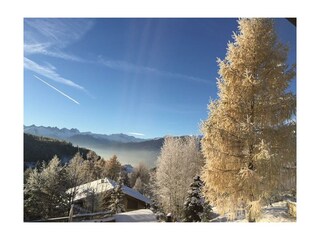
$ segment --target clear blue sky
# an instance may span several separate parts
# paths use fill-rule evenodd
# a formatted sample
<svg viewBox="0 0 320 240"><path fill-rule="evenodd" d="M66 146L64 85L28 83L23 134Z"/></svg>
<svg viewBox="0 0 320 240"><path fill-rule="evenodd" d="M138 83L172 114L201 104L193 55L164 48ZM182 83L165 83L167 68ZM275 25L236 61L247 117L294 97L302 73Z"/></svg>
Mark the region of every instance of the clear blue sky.
<svg viewBox="0 0 320 240"><path fill-rule="evenodd" d="M199 122L207 118L207 106L210 98L217 98L216 79L218 70L216 59L225 57L227 42L232 40L232 32L237 30L237 19L173 19L32 19L24 19L24 124L73 128L77 128L81 131L109 134L114 133L124 133L143 138L160 137L166 135L182 135L199 134ZM284 19L275 19L275 26L281 41L290 45L288 64L296 63L296 28ZM296 92L296 84L294 80L289 90Z"/></svg>

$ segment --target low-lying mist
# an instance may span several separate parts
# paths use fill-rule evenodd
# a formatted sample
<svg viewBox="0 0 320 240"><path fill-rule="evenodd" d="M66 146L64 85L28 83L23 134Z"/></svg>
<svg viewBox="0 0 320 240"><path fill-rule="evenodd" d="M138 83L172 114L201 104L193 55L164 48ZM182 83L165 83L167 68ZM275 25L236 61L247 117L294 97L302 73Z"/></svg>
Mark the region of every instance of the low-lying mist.
<svg viewBox="0 0 320 240"><path fill-rule="evenodd" d="M158 156L159 155L159 151L146 150L132 150L117 148L109 149L105 149L93 148L91 149L106 160L110 159L113 155L116 155L121 163L122 164L131 164L133 167L138 165L139 161L145 164L148 168L152 168L156 166L157 155Z"/></svg>

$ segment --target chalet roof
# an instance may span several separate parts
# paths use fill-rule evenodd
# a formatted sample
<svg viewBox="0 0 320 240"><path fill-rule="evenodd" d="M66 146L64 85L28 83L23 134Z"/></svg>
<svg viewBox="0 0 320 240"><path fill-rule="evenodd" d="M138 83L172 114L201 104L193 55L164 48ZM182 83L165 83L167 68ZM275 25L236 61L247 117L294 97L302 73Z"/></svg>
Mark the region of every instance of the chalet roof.
<svg viewBox="0 0 320 240"><path fill-rule="evenodd" d="M116 182L112 180L107 178L103 178L103 179L96 180L85 184L83 184L73 188L70 188L67 192L72 193L70 192L75 191L77 192L74 199L76 201L87 197L87 194L91 192L97 194L109 191L110 190L117 186ZM151 200L146 197L137 191L133 189L126 186L122 186L122 189L123 193L134 198L149 204L151 203Z"/></svg>

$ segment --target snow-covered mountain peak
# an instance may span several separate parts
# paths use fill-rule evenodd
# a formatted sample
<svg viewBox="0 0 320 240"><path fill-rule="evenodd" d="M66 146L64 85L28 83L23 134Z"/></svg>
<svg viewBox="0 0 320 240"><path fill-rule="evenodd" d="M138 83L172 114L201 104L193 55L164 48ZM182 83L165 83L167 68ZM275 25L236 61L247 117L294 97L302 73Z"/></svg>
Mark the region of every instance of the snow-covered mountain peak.
<svg viewBox="0 0 320 240"><path fill-rule="evenodd" d="M145 139L141 139L121 133L119 134L109 134L111 135L103 134L98 134L90 132L80 132L78 129L74 128L69 129L65 128L60 129L56 127L47 127L31 125L29 126L24 126L24 133L32 134L32 135L48 137L55 138L63 140L70 140L68 139L77 135L81 135L83 136L87 135L94 138L99 139L107 140L111 141L124 143L135 142L140 142L145 141Z"/></svg>

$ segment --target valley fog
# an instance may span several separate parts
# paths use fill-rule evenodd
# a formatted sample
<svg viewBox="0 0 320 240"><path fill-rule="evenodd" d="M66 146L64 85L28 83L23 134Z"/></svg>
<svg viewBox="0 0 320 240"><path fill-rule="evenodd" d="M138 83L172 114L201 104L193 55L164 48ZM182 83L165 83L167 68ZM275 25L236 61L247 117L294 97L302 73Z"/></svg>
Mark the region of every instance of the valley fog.
<svg viewBox="0 0 320 240"><path fill-rule="evenodd" d="M126 164L130 164L134 167L140 162L144 163L148 168L152 168L156 166L156 162L159 151L143 150L138 150L116 149L110 149L92 148L93 152L94 151L100 156L106 160L110 159L113 155L117 156L122 165Z"/></svg>

